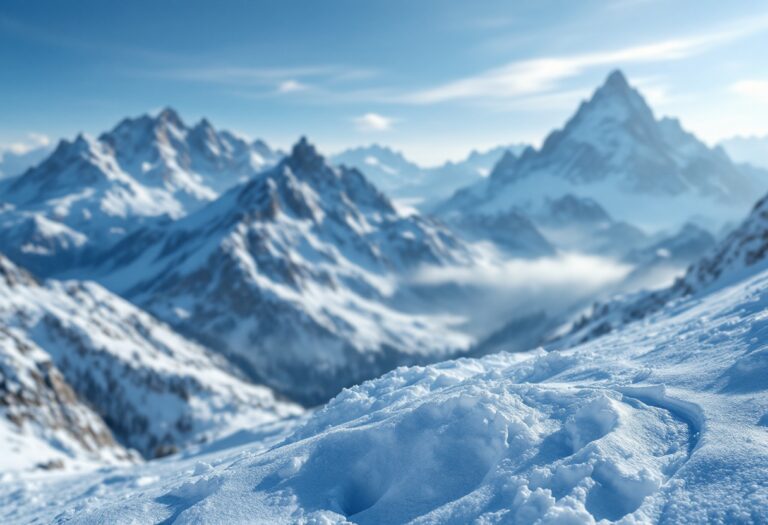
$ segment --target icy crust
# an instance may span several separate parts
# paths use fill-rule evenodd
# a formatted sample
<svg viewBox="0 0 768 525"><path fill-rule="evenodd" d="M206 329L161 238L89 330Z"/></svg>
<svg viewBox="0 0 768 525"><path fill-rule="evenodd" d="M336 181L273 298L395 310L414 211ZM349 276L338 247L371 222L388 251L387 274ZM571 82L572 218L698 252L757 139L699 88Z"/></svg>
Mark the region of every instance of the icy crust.
<svg viewBox="0 0 768 525"><path fill-rule="evenodd" d="M379 392L377 388L360 388L339 397L305 429L297 434L291 460L269 475L286 478L275 486L277 493L295 493L307 518L317 512L358 523L467 521L478 518L524 522L571 519L581 522L605 518L614 520L636 511L646 497L656 492L687 456L688 426L665 410L649 406L614 391L562 386L513 385L505 375L520 375L519 371L483 369L481 373L460 379L464 370L446 370L427 379L419 369L398 373L386 379L406 383L396 393L411 400L399 408L402 398L378 410L372 407L395 392ZM322 432L323 418L350 418Z"/></svg>

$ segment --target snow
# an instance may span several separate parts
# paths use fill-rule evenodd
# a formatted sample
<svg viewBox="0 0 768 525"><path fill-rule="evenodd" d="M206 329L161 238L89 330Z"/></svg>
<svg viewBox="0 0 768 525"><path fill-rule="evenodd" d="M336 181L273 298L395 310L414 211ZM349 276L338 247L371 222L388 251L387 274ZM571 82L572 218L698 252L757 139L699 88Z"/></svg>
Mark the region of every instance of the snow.
<svg viewBox="0 0 768 525"><path fill-rule="evenodd" d="M676 120L666 118L656 119L639 92L630 86L619 71L613 73L588 101L582 103L574 115L561 130L552 132L539 150L527 149L517 158L502 158L489 177L468 185L434 208L439 215L449 220L455 216L504 214L513 209L534 216L540 213L548 201L570 195L597 200L617 220L625 221L652 232L679 227L698 213L719 224L738 218L753 201L755 195L763 193L768 187L766 172L734 164L720 148L710 148L682 128Z"/></svg>
<svg viewBox="0 0 768 525"><path fill-rule="evenodd" d="M20 356L28 348L37 349L36 362L49 362L58 369L68 397L83 399L98 415L92 415L103 426L100 416L109 422L112 432L123 445L136 449L148 458L212 439L259 422L269 422L302 414L298 406L277 399L268 388L248 383L232 374L224 363L210 354L208 350L178 334L146 313L94 283L82 283L74 281L39 283L0 255L0 334L12 334ZM48 438L55 448L61 432L73 434L72 418L42 418L42 432L53 429L56 436ZM0 360L11 359L12 370L31 370L32 378L41 376L34 369L46 370L50 365L14 364L14 349L13 345L0 349ZM74 468L83 455L73 445L62 448L72 451L61 467ZM98 446L84 446L90 460ZM0 380L0 394L9 389L8 383ZM10 410L23 402L10 402ZM63 396L55 390L56 400ZM78 406L76 401L63 404Z"/></svg>
<svg viewBox="0 0 768 525"><path fill-rule="evenodd" d="M331 161L335 164L358 168L374 183L394 199L418 204L420 209L427 209L439 201L448 197L459 188L473 183L488 175L496 162L507 152L514 156L522 152L525 146L517 144L504 146L499 146L483 151L473 151L463 160L456 162L447 162L439 166L429 167L421 166L411 161L400 152L377 144L348 149L332 156Z"/></svg>
<svg viewBox="0 0 768 525"><path fill-rule="evenodd" d="M616 333L567 350L492 355L479 360L465 359L423 367L402 368L341 393L288 437L270 447L256 441L230 449L79 476L30 481L12 478L0 490L0 505L11 510L11 524L33 516L44 522L56 517L78 523L154 521L224 523L591 523L598 522L647 523L762 522L768 501L768 444L764 422L768 416L768 361L762 336L768 320L768 271L659 312ZM39 503L55 492L62 503L47 508Z"/></svg>
<svg viewBox="0 0 768 525"><path fill-rule="evenodd" d="M189 128L172 109L165 109L155 117L147 116L125 119L113 129L96 138L80 135L72 142L63 140L45 160L16 177L4 179L0 185L0 198L15 206L0 213L3 234L0 238L0 251L39 274L47 276L67 270L87 248L106 248L128 232L148 224L181 217L203 206L231 187L275 163L281 156L262 142L251 143L231 133L216 130L205 120ZM23 225L30 221L46 221L49 225L44 250L34 238L38 233ZM68 241L77 236L78 243Z"/></svg>
<svg viewBox="0 0 768 525"><path fill-rule="evenodd" d="M95 259L106 262L94 271L86 267L84 275L95 275L101 283L223 354L248 364L244 367L249 376L308 406L327 401L342 388L384 372L399 364L415 364L444 359L470 347L472 337L456 328L457 318L445 315L437 308L416 310L402 306L395 297L408 283L406 277L423 265L461 264L471 259L470 249L447 229L419 215L404 215L357 170L331 167L306 139L301 139L282 162L232 190L199 211L169 225L136 233Z"/></svg>

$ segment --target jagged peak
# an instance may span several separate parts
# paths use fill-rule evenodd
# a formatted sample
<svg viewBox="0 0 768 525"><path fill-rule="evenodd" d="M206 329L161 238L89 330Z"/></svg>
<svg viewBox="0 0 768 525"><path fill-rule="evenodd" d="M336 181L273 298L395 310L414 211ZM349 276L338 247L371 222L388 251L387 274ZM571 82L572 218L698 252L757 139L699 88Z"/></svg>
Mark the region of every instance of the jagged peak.
<svg viewBox="0 0 768 525"><path fill-rule="evenodd" d="M622 105L635 111L651 111L647 104L640 93L635 88L631 86L624 74L619 70L615 70L608 75L605 81L595 92L591 99L581 107L579 112L586 108L592 108L603 105L608 101Z"/></svg>
<svg viewBox="0 0 768 525"><path fill-rule="evenodd" d="M519 159L514 153L509 150L505 150L501 158L497 161L492 170L490 177L492 178L505 177L509 175L511 171L513 171L519 160Z"/></svg>
<svg viewBox="0 0 768 525"><path fill-rule="evenodd" d="M212 124L207 118L204 117L194 125L192 129L195 130L200 130L208 132L215 132L215 128Z"/></svg>
<svg viewBox="0 0 768 525"><path fill-rule="evenodd" d="M159 122L172 124L179 127L184 127L184 123L176 110L169 106L167 106L160 111L157 115L156 120Z"/></svg>
<svg viewBox="0 0 768 525"><path fill-rule="evenodd" d="M655 125L656 121L652 110L638 90L631 86L621 71L616 70L609 74L604 83L597 89L589 100L581 104L576 113L568 122L563 130L567 133L575 128L581 128L582 123L592 126L600 122L612 121L617 122L626 122L630 121L641 122L647 125ZM555 130L545 141L544 149L560 140L559 132Z"/></svg>
<svg viewBox="0 0 768 525"><path fill-rule="evenodd" d="M607 88L611 90L620 91L624 91L632 89L626 77L623 72L619 69L614 69L608 76L603 84L603 88Z"/></svg>
<svg viewBox="0 0 768 525"><path fill-rule="evenodd" d="M295 171L312 171L322 169L326 165L324 157L319 153L314 145L310 143L306 137L302 136L299 140L293 147L290 156L286 158L286 163Z"/></svg>
<svg viewBox="0 0 768 525"><path fill-rule="evenodd" d="M57 146L53 152L48 158L51 159L61 159L62 157L67 158L83 154L89 152L93 147L93 140L88 136L81 132L71 141L64 139L60 140Z"/></svg>

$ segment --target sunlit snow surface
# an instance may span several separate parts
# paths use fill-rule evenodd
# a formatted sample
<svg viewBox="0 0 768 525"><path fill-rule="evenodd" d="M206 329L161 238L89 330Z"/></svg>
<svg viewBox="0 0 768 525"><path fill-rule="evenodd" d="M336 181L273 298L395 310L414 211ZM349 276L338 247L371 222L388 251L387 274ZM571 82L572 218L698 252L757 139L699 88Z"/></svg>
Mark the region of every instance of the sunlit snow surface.
<svg viewBox="0 0 768 525"><path fill-rule="evenodd" d="M567 351L493 355L481 360L459 360L422 368L401 369L342 393L283 442L265 451L263 442L187 457L69 477L29 479L5 478L0 486L0 505L9 523L30 521L72 523L588 523L601 520L641 523L764 522L768 517L768 346L768 271L707 296L676 304L623 330Z"/></svg>

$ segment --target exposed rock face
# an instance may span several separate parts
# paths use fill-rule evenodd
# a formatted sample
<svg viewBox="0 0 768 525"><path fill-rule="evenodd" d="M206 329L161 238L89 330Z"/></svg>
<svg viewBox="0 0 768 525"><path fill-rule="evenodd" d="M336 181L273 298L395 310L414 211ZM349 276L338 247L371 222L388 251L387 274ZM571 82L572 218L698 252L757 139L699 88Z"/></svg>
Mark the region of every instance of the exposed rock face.
<svg viewBox="0 0 768 525"><path fill-rule="evenodd" d="M35 468L62 468L74 465L93 463L124 463L137 459L114 440L112 433L100 416L79 398L46 353L22 334L5 327L0 327L0 434L3 440L3 457L0 461L3 470L25 470Z"/></svg>
<svg viewBox="0 0 768 525"><path fill-rule="evenodd" d="M178 335L166 325L95 284L72 281L40 283L28 273L0 255L0 329L4 343L1 359L6 363L5 396L20 395L29 401L28 406L42 406L42 412L33 416L45 426L60 428L85 440L80 449L98 456L104 453L101 448L110 449L111 431L119 442L150 458L225 434L238 418L250 418L252 425L302 413L298 406L276 400L270 389L249 384L230 373L222 362L209 354L205 348ZM29 410L8 412L14 417L23 419ZM91 409L85 410L78 400L85 401Z"/></svg>

